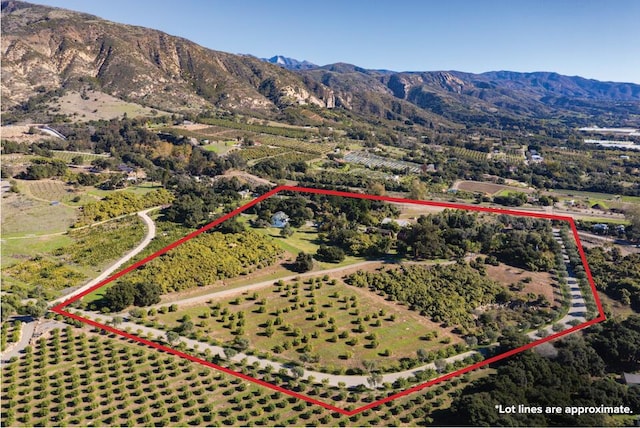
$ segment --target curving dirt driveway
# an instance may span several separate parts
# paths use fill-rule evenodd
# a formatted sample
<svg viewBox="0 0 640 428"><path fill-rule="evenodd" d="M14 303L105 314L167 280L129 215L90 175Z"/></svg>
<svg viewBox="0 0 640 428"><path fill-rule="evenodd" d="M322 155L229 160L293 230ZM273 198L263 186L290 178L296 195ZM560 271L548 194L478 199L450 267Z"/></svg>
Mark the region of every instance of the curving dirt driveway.
<svg viewBox="0 0 640 428"><path fill-rule="evenodd" d="M365 261L335 268L318 271L313 271L295 274L279 278L272 279L254 283L244 286L218 291L214 291L208 294L167 302L160 303L150 307L157 308L171 304L175 304L185 306L200 304L205 303L210 300L216 298L221 298L256 290L270 286L276 282L281 280L286 282L299 278L305 278L325 275L361 267L372 264L378 264L385 261L377 260Z"/></svg>
<svg viewBox="0 0 640 428"><path fill-rule="evenodd" d="M51 302L51 304L57 304L67 300L76 295L92 287L107 278L122 265L134 257L146 248L146 247L156 235L156 227L154 222L148 215L149 212L158 208L159 207L154 207L138 212L137 214L145 223L147 227L147 233L143 240L132 250L116 261L97 277L70 293Z"/></svg>

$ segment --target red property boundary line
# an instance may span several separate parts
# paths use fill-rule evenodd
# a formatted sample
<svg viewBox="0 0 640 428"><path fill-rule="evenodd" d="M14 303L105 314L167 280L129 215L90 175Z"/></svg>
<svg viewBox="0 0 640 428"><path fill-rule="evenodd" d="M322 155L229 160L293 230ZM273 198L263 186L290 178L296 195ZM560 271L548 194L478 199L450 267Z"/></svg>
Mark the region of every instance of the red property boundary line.
<svg viewBox="0 0 640 428"><path fill-rule="evenodd" d="M424 201L330 190L289 186L279 186L216 220L111 276L79 294L53 307L51 311L157 349L186 359L302 400L321 406L329 410L350 416L375 407L404 396L503 359L541 344L566 335L602 321L606 319L586 258L573 218L565 216L506 209L485 207L454 203ZM596 318L565 330L537 340L515 349L503 353L447 374L352 410L346 410L304 395L210 362L186 353L115 328L69 312L62 309L75 301L161 255L270 197L282 191L298 192L399 203L440 207L510 215L540 218L552 220L567 221L571 228L599 314Z"/></svg>

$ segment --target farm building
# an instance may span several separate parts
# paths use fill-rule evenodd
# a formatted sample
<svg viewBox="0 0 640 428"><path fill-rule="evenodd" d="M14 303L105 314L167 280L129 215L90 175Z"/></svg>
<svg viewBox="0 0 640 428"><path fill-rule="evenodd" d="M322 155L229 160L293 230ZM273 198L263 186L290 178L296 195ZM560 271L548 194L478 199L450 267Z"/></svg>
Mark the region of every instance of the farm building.
<svg viewBox="0 0 640 428"><path fill-rule="evenodd" d="M408 220L400 219L393 219L389 217L385 217L381 222L381 224L395 223L401 227L406 227L411 224Z"/></svg>
<svg viewBox="0 0 640 428"><path fill-rule="evenodd" d="M287 216L284 212L280 211L278 211L272 216L272 220L271 222L273 227L282 228L284 228L289 222L289 216Z"/></svg>

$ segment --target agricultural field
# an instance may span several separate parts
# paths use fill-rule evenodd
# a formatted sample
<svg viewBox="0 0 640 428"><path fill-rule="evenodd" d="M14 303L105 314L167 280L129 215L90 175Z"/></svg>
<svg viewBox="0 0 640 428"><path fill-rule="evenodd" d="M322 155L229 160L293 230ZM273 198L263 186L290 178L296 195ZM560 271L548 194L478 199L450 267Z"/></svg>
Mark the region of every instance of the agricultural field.
<svg viewBox="0 0 640 428"><path fill-rule="evenodd" d="M271 265L280 260L282 250L275 244L261 235L249 232L243 233L231 233L209 232L200 235L191 240L148 262L143 268L133 271L120 280L93 292L84 301L94 309L94 301L101 307L106 306L118 311L124 309L128 304L118 308L114 303L104 299L110 287L123 287L151 283L158 287L162 293L167 293L208 286L216 283L220 280L242 276ZM137 258L143 257L153 251L161 248L157 242L153 247L149 246ZM165 246L173 241L165 242Z"/></svg>
<svg viewBox="0 0 640 428"><path fill-rule="evenodd" d="M341 280L329 276L313 277L303 281L277 282L272 286L249 293L216 299L206 306L188 307L150 317L150 321L156 321L166 329L172 329L180 332L187 319L195 323L193 330L196 336L224 343L232 343L235 338L246 338L253 350L260 352L270 352L276 359L297 363L305 356L316 360L310 365L328 373L342 373L346 370L360 368L364 360L374 362L381 371L399 371L401 359L415 359L417 348L433 354L430 361L458 353L450 347L456 344L462 344L463 340L449 329L443 329L437 324L402 306L363 290L346 286Z"/></svg>
<svg viewBox="0 0 640 428"><path fill-rule="evenodd" d="M101 200L91 202L84 205L81 214L74 227L80 227L107 220L123 215L129 214L146 209L167 204L173 200L173 195L164 188L151 189L150 191L146 189L136 192L121 191L108 194Z"/></svg>
<svg viewBox="0 0 640 428"><path fill-rule="evenodd" d="M501 184L490 183L486 182L470 181L461 181L456 184L456 188L463 191L472 192L476 192L485 194L496 195L504 195L500 192L520 192L529 193L533 190L526 188L514 187Z"/></svg>
<svg viewBox="0 0 640 428"><path fill-rule="evenodd" d="M173 425L206 426L228 426L311 425L322 426L371 425L414 426L432 422L430 411L448 407L459 391L471 381L489 375L494 370L482 369L350 417L339 414L183 359L147 348L141 345L88 330L69 327L63 330L54 330L41 338L18 359L2 367L2 395L0 421L3 426L162 426ZM289 387L324 400L333 399L352 407L362 399L367 400L383 398L385 392L365 392L357 394L356 402L345 402L346 397L354 395L343 388L311 384L307 381L289 379ZM244 370L249 374L273 378L274 374L248 366Z"/></svg>
<svg viewBox="0 0 640 428"><path fill-rule="evenodd" d="M16 262L3 267L2 276L7 285L17 285L28 290L37 285L50 292L56 292L68 287L77 285L89 277L95 276L107 265L127 252L140 241L145 233L144 225L137 216L130 216L89 228L70 231L64 235L56 236L48 248L42 241L36 244L31 241L35 238L21 240L31 246L31 251L26 253L16 248L17 253L11 254Z"/></svg>
<svg viewBox="0 0 640 428"><path fill-rule="evenodd" d="M206 124L228 128L236 129L244 131L262 134L267 134L284 137L295 138L308 138L317 134L317 130L315 133L312 129L301 129L289 127L264 125L244 123L226 119L208 118L201 118L200 121Z"/></svg>
<svg viewBox="0 0 640 428"><path fill-rule="evenodd" d="M290 152L284 148L278 147L267 146L261 145L263 146L258 146L242 148L238 153L245 161L251 161L274 156L285 153Z"/></svg>
<svg viewBox="0 0 640 428"><path fill-rule="evenodd" d="M82 152L78 152L57 150L52 151L54 158L62 160L69 164L70 164L75 157L81 156L83 160L81 165L86 165L90 164L93 160L109 158L110 156L107 154L99 154Z"/></svg>
<svg viewBox="0 0 640 428"><path fill-rule="evenodd" d="M75 190L70 186L66 185L63 181L51 179L44 180L29 180L20 182L20 186L26 189L25 193L37 199L51 202L64 203L70 202L76 196L80 197L82 192Z"/></svg>
<svg viewBox="0 0 640 428"><path fill-rule="evenodd" d="M457 156L464 158L473 160L478 161L487 161L489 154L484 152L472 150L460 147L451 147L451 152Z"/></svg>
<svg viewBox="0 0 640 428"><path fill-rule="evenodd" d="M364 165L370 168L382 167L397 170L403 171L407 170L413 173L419 173L423 166L415 163L402 161L378 156L365 152L350 152L344 156L344 161Z"/></svg>
<svg viewBox="0 0 640 428"><path fill-rule="evenodd" d="M294 151L319 155L327 153L333 150L335 146L334 144L329 144L318 142L308 142L290 138L270 136L261 136L260 141L263 145L274 146L290 149Z"/></svg>
<svg viewBox="0 0 640 428"><path fill-rule="evenodd" d="M33 199L21 194L10 194L3 197L1 218L3 239L13 237L18 237L37 236L65 232L73 223L77 217L77 209L60 204L54 205L46 201Z"/></svg>
<svg viewBox="0 0 640 428"><path fill-rule="evenodd" d="M22 322L19 320L4 321L0 329L0 352L4 352L9 346L11 346L19 341L21 336Z"/></svg>

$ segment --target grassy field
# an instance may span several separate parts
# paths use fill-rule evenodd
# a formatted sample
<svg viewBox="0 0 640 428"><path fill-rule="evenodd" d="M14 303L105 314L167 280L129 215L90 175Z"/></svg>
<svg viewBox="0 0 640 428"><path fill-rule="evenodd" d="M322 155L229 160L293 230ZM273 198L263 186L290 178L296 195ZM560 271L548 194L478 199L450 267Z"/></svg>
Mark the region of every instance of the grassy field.
<svg viewBox="0 0 640 428"><path fill-rule="evenodd" d="M595 200L616 201L622 199L628 199L624 202L640 202L640 197L628 197L630 196L621 197L618 195L603 193L569 190L555 189L551 193L558 195L570 197L578 197L591 199Z"/></svg>
<svg viewBox="0 0 640 428"><path fill-rule="evenodd" d="M40 235L64 232L73 224L77 217L77 210L60 204L54 205L44 201L35 200L23 195L11 194L3 198L1 218L2 222L1 230L3 238L34 235Z"/></svg>
<svg viewBox="0 0 640 428"><path fill-rule="evenodd" d="M285 238L280 235L281 229L273 227L265 228L250 228L258 233L273 238L279 246L293 257L297 256L298 253L303 252L310 254L315 254L320 246L318 239L318 234L314 226L309 225L305 225L299 228L294 228L291 236ZM361 257L347 256L343 262L339 263L333 263L315 262L315 270L329 269L337 267L345 266L365 260ZM255 218L253 215L245 215L237 217L240 221L248 225L250 219Z"/></svg>
<svg viewBox="0 0 640 428"><path fill-rule="evenodd" d="M302 354L313 354L319 357L318 366L330 371L362 366L364 360L375 361L380 368L397 366L401 357L415 358L417 349L422 348L428 351L436 351L445 346L442 342L454 344L463 342L461 338L407 308L384 299L365 290L346 286L340 281L318 277L299 282L291 282L238 296L217 300L209 305L184 308L155 316L160 323L170 328L179 328L180 321L187 314L196 325L195 329L209 339L214 338L223 342L231 341L237 336L246 337L253 349L274 354L286 360L297 362ZM392 351L390 356L384 356L387 349ZM430 336L436 331L437 338Z"/></svg>
<svg viewBox="0 0 640 428"><path fill-rule="evenodd" d="M144 182L139 184L130 186L124 189L112 190L104 190L91 187L87 189L87 194L92 195L95 197L102 198L115 192L120 192L124 191L138 194L143 195L152 191L162 188L161 184L156 182Z"/></svg>
<svg viewBox="0 0 640 428"><path fill-rule="evenodd" d="M42 256L53 253L57 249L62 248L72 243L71 238L66 235L55 235L53 236L28 238L20 239L11 239L3 238L1 248L1 257L2 255L1 267L4 268L23 260L32 258L38 256Z"/></svg>
<svg viewBox="0 0 640 428"><path fill-rule="evenodd" d="M471 381L491 373L491 369L483 369L424 390L375 409L348 417L259 386L185 360L128 341L83 330L70 328L44 336L17 361L2 366L2 393L0 422L4 426L295 426L418 426L429 422L431 413L446 406ZM346 406L345 397L353 395L343 389L292 381L303 394L313 394L325 401L342 398L338 405ZM385 396L384 391L359 393L354 404L359 404L361 398L379 399ZM271 380L275 376L249 367L247 373Z"/></svg>
<svg viewBox="0 0 640 428"><path fill-rule="evenodd" d="M226 141L222 142L215 142L202 146L202 149L214 152L219 155L223 155L229 152L233 147L233 145L237 143L236 141Z"/></svg>
<svg viewBox="0 0 640 428"><path fill-rule="evenodd" d="M579 218L583 221L590 223L598 223L619 224L626 225L626 226L630 225L630 221L624 219L616 218L602 217L582 216L578 215L574 215L575 218Z"/></svg>
<svg viewBox="0 0 640 428"><path fill-rule="evenodd" d="M6 239L7 246L3 245L3 264L2 279L9 285L15 284L29 288L39 285L50 291L57 291L67 287L78 285L89 278L95 277L107 265L135 246L142 238L145 232L144 223L136 216L131 216L102 224L94 227L71 231L67 234L43 238Z"/></svg>
<svg viewBox="0 0 640 428"><path fill-rule="evenodd" d="M640 196L622 196L621 198L623 202L630 203L640 204Z"/></svg>

